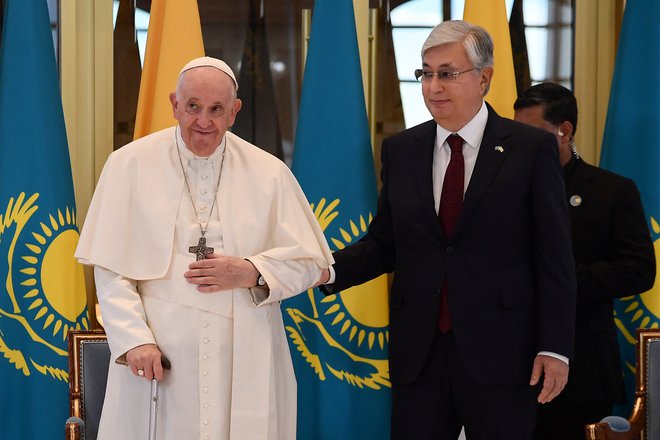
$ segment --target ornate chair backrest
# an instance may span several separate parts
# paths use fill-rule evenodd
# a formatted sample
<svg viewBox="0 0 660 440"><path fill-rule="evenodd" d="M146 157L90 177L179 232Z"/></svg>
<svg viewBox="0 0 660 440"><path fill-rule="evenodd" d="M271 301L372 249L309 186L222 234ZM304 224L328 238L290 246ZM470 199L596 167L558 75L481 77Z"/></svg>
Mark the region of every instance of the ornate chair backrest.
<svg viewBox="0 0 660 440"><path fill-rule="evenodd" d="M81 431L80 440L96 440L105 393L110 357L110 352L105 333L101 330L92 330L90 331L70 331L69 336L69 377L70 399L70 415L82 419L85 423L85 429Z"/></svg>
<svg viewBox="0 0 660 440"><path fill-rule="evenodd" d="M643 363L644 369L641 376L645 381L646 405L645 404L646 419L645 440L660 440L660 330L656 329L655 330L641 331L641 339L643 350L641 357Z"/></svg>

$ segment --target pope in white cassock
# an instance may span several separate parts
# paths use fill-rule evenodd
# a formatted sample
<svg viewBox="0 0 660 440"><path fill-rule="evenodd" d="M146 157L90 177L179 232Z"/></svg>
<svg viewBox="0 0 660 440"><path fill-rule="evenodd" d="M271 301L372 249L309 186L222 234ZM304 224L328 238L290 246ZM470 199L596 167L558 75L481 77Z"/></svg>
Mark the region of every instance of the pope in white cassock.
<svg viewBox="0 0 660 440"><path fill-rule="evenodd" d="M221 60L205 57L193 60L182 69L175 93L169 95L178 125L141 138L112 153L102 171L82 232L75 256L83 263L93 265L99 301L112 356L98 440L148 439L150 380L155 377L159 382L158 438L170 440L208 439L219 440L295 439L296 428L296 384L278 302L311 287L333 260L321 230L300 187L287 167L279 160L229 132L242 103L236 97L238 85L231 69ZM171 370L162 371L161 354L171 360Z"/></svg>

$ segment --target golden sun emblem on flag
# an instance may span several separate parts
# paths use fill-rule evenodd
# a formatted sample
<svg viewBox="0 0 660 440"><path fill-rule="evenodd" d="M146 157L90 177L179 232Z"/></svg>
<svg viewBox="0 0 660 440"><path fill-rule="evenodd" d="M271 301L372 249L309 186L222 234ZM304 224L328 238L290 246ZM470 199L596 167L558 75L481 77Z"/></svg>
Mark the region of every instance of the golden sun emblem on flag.
<svg viewBox="0 0 660 440"><path fill-rule="evenodd" d="M72 258L79 238L74 210L68 208L37 217L39 193L35 193L28 198L24 192L17 197L9 200L4 213L0 210L0 253L7 262L5 288L0 294L0 354L0 361L8 362L27 377L36 372L64 381L68 379L66 368L66 338L69 329L89 329L89 323L84 286L83 267Z"/></svg>
<svg viewBox="0 0 660 440"><path fill-rule="evenodd" d="M636 336L631 330L631 328L660 328L660 286L658 282L648 291L639 295L620 298L624 306L623 312L615 312L615 323L627 342L634 346L636 342ZM660 274L660 226L655 218L651 217L651 232L654 239L654 247L656 258L656 273ZM628 368L633 374L635 370L635 365L630 362L626 362Z"/></svg>
<svg viewBox="0 0 660 440"><path fill-rule="evenodd" d="M319 379L325 381L328 373L338 379L360 388L379 389L390 386L387 356L389 335L388 330L388 318L387 277L383 276L359 286L354 287L338 294L317 299L313 289L307 290L312 312L306 313L298 308L288 307L286 312L293 322L293 326L285 326L289 336L305 360L314 370ZM372 216L369 214L354 220L349 220L347 226L339 228L337 236L329 238L329 243L337 249L342 249L365 233ZM337 199L326 205L326 199L321 199L318 204L311 206L323 231L340 215L337 209L341 201Z"/></svg>

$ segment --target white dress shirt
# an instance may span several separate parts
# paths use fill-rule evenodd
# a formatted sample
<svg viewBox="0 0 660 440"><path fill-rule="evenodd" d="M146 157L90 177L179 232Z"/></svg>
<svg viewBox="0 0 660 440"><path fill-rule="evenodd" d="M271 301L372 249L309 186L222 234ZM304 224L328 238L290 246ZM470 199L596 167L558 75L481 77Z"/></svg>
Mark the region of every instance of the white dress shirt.
<svg viewBox="0 0 660 440"><path fill-rule="evenodd" d="M436 133L436 138L433 159L433 191L435 207L436 212L438 212L445 174L451 155L451 150L446 140L449 135L456 133L464 140L462 151L464 159L465 178L464 187L464 194L468 187L473 172L487 122L488 118L488 109L483 101L482 106L473 119L457 132L447 130L441 126L437 124ZM567 364L569 363L569 359L565 356L552 352L542 351L537 354L550 356L561 360ZM333 284L336 277L334 267L329 266L330 278L326 284Z"/></svg>

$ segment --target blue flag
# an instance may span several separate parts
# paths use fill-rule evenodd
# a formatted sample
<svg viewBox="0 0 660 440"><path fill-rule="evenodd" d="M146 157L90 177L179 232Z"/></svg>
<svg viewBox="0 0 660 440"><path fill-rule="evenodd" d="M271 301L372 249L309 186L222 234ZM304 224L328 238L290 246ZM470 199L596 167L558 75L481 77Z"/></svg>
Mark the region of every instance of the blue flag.
<svg viewBox="0 0 660 440"><path fill-rule="evenodd" d="M89 328L89 324L82 267L72 258L79 238L70 163L50 24L46 0L5 0L2 46L0 50L0 260L0 394L0 423L3 439L56 439L62 437L65 422L69 414L68 382L67 333L69 329Z"/></svg>
<svg viewBox="0 0 660 440"><path fill-rule="evenodd" d="M377 187L366 112L352 0L317 0L314 7L309 47L305 70L293 160L293 171L300 183L333 250L341 249L356 241L365 233L375 211L377 199ZM387 277L382 277L333 296L326 297L315 289L282 303L287 331L298 385L298 440L378 440L389 438L390 390L388 362L388 332Z"/></svg>
<svg viewBox="0 0 660 440"><path fill-rule="evenodd" d="M660 2L654 0L627 1L619 42L604 135L600 165L604 168L633 179L639 188L654 243L656 261L660 263L660 172L660 126L658 119L660 112L660 88L656 85L660 79L660 35L657 31L657 24L660 20ZM628 415L634 398L635 352L636 328L658 328L660 323L660 283L656 282L655 286L649 291L641 295L624 298L616 302L615 321L618 326L626 384L627 405L620 409L622 414Z"/></svg>

